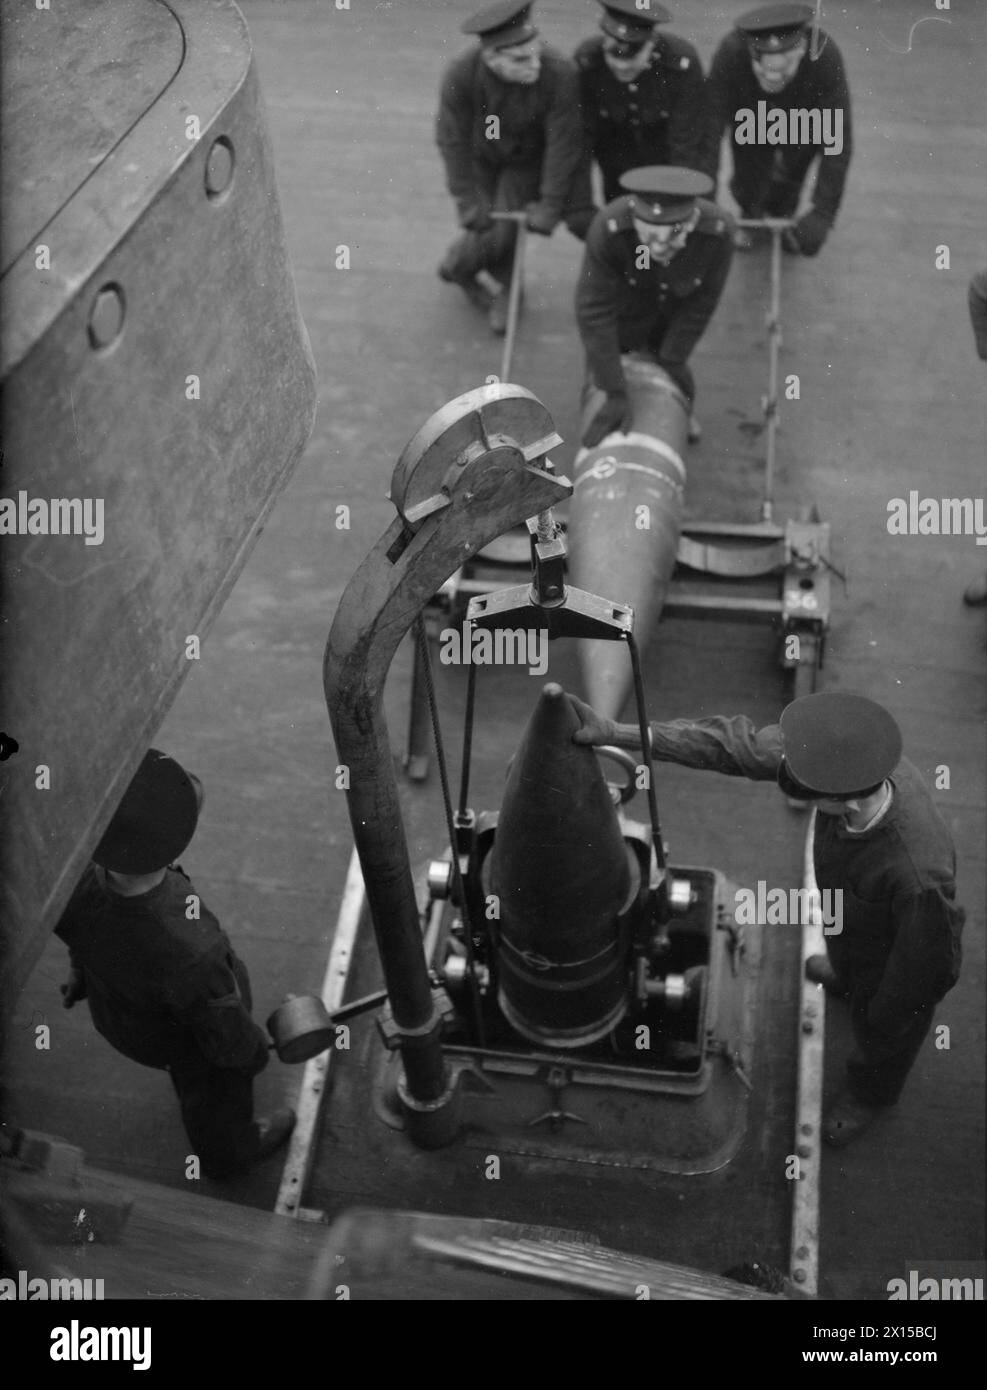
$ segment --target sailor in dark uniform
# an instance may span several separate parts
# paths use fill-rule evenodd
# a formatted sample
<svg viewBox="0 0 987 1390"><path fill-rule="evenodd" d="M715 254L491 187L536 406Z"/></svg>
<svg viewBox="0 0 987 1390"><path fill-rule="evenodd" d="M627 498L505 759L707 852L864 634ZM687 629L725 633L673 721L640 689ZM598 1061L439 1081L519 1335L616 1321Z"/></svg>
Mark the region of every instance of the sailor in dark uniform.
<svg viewBox="0 0 987 1390"><path fill-rule="evenodd" d="M709 138L707 97L700 60L693 45L673 34L659 34L657 25L669 21L670 13L652 0L597 0L602 7L601 36L585 40L575 52L587 146L599 166L603 178L604 201L608 202L620 196L619 177L627 170L648 165L679 165L695 169L702 168Z"/></svg>
<svg viewBox="0 0 987 1390"><path fill-rule="evenodd" d="M811 6L800 4L770 4L741 15L733 31L723 39L713 58L708 83L715 148L704 168L718 162L720 138L726 128L733 162L731 189L744 218L792 217L798 209L802 189L813 162L819 161L811 207L783 237L786 250L810 256L817 254L835 221L842 199L852 152L850 99L842 58L832 38L822 30L810 35ZM757 112L759 103L765 103L766 123L772 112L817 112L833 126L839 120L840 148L834 138L830 150L818 144L738 143L738 135L744 134L738 112ZM741 229L737 245L746 250L753 243L749 233Z"/></svg>
<svg viewBox="0 0 987 1390"><path fill-rule="evenodd" d="M562 218L581 240L594 214L587 161L584 156L576 71L562 55L541 43L530 17L531 3L509 0L486 9L463 25L463 32L478 35L481 45L452 62L443 78L436 134L463 234L450 247L438 270L442 279L461 286L474 304L489 309L492 330L503 334L516 234L514 221L492 219L492 211L526 211L528 229L548 237ZM476 278L485 272L486 286Z"/></svg>
<svg viewBox="0 0 987 1390"><path fill-rule="evenodd" d="M681 168L661 166L628 171L619 179L625 194L599 211L589 230L576 297L576 313L591 382L606 393L605 402L585 430L583 445L593 447L612 430L626 430L631 423L621 353L637 350L649 354L669 374L686 396L691 411L695 395L694 377L686 362L715 310L727 278L733 250L734 224L730 216L705 198L714 185L706 174ZM691 414L690 439L699 438L699 425Z"/></svg>
<svg viewBox="0 0 987 1390"><path fill-rule="evenodd" d="M152 748L136 773L55 931L70 949L70 973L62 991L65 1008L87 998L94 1026L117 1051L143 1065L169 1070L190 1143L206 1177L227 1178L274 1152L290 1135L296 1115L288 1108L256 1121L253 1110L253 1077L268 1064L267 1034L251 1019L251 990L246 968L234 952L229 939L174 859L188 846L197 825L202 786L173 759Z"/></svg>
<svg viewBox="0 0 987 1390"><path fill-rule="evenodd" d="M840 692L821 692L795 701L783 710L779 723L759 730L744 716L652 723L649 734L655 759L756 780L776 780L786 795L816 804L813 861L819 890L841 893L840 931L826 935L827 954L808 957L806 976L832 994L848 1000L856 1047L847 1064L847 1085L824 1115L823 1132L826 1142L840 1148L864 1132L883 1110L895 1103L932 1024L935 1007L959 979L964 909L956 902L955 851L949 831L916 767L902 755L902 735L890 712L864 696ZM632 748L641 746L637 725L613 723L571 696L583 721L574 742Z"/></svg>

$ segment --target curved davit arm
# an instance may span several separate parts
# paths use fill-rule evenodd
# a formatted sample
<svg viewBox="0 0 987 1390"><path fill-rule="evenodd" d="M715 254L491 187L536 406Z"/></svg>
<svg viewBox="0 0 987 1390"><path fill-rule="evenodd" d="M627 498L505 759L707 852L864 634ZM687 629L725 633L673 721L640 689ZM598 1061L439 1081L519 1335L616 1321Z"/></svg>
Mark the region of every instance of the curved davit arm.
<svg viewBox="0 0 987 1390"><path fill-rule="evenodd" d="M497 383L460 396L435 413L409 443L395 467L390 496L398 515L356 572L342 596L328 640L324 662L324 690L340 763L348 769L348 807L390 1002L393 1034L402 1054L405 1105L433 1111L444 1104L449 1085L439 1039L439 1021L424 958L418 912L383 703L385 678L398 646L427 601L462 564L493 539L571 494L569 482L545 469L547 451L562 443L546 410L531 393L518 386Z"/></svg>

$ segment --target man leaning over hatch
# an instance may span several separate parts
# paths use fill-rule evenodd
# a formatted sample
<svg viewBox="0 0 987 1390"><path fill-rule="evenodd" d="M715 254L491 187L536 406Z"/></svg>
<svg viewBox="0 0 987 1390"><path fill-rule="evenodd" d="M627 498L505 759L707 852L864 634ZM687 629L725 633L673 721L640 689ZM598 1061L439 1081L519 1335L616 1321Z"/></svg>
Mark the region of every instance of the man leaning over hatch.
<svg viewBox="0 0 987 1390"><path fill-rule="evenodd" d="M787 705L777 725L758 730L745 716L652 723L650 731L654 759L756 780L776 780L786 795L815 804L814 864L819 889L843 891L843 932L827 937L827 954L808 958L806 977L849 1002L855 1049L848 1060L846 1086L823 1118L823 1139L839 1148L851 1142L896 1101L932 1023L935 1007L959 978L964 910L955 901L955 852L951 836L919 774L902 753L902 737L893 716L874 701L855 694L822 691ZM581 700L572 699L584 722L572 741L591 745L641 746L638 727L601 718Z"/></svg>

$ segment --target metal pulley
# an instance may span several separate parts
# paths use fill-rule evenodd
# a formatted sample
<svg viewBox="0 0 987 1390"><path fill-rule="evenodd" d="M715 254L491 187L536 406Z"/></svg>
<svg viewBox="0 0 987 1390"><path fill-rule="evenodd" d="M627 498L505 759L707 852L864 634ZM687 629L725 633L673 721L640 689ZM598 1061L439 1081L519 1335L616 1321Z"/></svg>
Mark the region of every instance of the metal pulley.
<svg viewBox="0 0 987 1390"><path fill-rule="evenodd" d="M286 996L284 1001L268 1018L266 1026L273 1041L272 1046L282 1062L293 1064L308 1061L332 1047L335 1041L337 1027L346 1020L376 1007L386 1001L388 992L381 990L344 1006L330 1016L321 999L316 995Z"/></svg>

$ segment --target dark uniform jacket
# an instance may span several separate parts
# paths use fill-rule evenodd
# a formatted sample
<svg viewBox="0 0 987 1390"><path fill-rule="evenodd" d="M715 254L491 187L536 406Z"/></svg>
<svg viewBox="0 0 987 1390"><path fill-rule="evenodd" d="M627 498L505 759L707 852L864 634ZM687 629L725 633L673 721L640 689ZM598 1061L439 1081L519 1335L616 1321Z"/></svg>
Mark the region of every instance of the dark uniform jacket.
<svg viewBox="0 0 987 1390"><path fill-rule="evenodd" d="M733 220L714 204L699 199L700 219L685 244L666 267L652 259L648 268L638 268L639 245L633 222L631 198L623 197L604 207L595 217L588 232L576 299L577 320L593 381L609 395L625 391L620 353L647 346L649 336L658 324L666 324L658 361L673 367L684 364L707 326L726 281L733 250Z"/></svg>
<svg viewBox="0 0 987 1390"><path fill-rule="evenodd" d="M574 60L579 70L580 94L587 148L597 161L603 174L605 199L609 201L620 196L619 175L632 168L658 164L704 169L710 138L707 98L701 64L694 46L672 34L662 34L656 41L649 66L628 85L617 80L605 62L602 36L588 39L575 51Z"/></svg>
<svg viewBox="0 0 987 1390"><path fill-rule="evenodd" d="M841 54L830 36L819 30L819 56L814 63L806 52L792 81L782 91L773 94L763 91L756 81L744 36L736 31L727 35L718 47L711 66L708 88L714 149L710 153L708 171L715 175L722 132L728 129L735 170L739 161L762 149L785 156L789 152L803 162L813 150L820 155L812 207L832 225L840 208L852 152L852 124L849 92ZM825 154L823 146L753 146L736 144L733 137L737 129L736 112L744 108L756 113L759 101L765 101L769 115L771 110L843 108L843 148L840 154Z"/></svg>
<svg viewBox="0 0 987 1390"><path fill-rule="evenodd" d="M195 892L188 878L178 869L169 869L160 885L146 893L125 898L112 890L102 869L90 864L55 931L68 946L73 967L82 972L94 1026L116 1050L144 1065L164 1067L193 1048L215 1066L256 1074L268 1063L267 1037L250 1016L247 974L214 915L199 902L199 921L187 918L187 898Z"/></svg>
<svg viewBox="0 0 987 1390"><path fill-rule="evenodd" d="M482 61L479 49L467 53L449 65L442 84L436 136L446 169L447 185L461 215L480 197L493 202L499 170L507 166L537 167L542 171L539 198L560 216L574 175L583 153L576 72L571 64L552 48L544 47L538 82L528 86L503 82ZM499 117L499 138L487 139L487 119L492 116Z"/></svg>
<svg viewBox="0 0 987 1390"><path fill-rule="evenodd" d="M867 1025L875 1032L891 1038L911 1026L917 1012L935 1005L959 979L964 911L955 901L955 853L950 834L916 768L904 757L890 777L894 801L875 827L860 834L847 830L843 817L816 812L814 862L817 884L821 890L842 890L842 932L826 937L831 964L852 988L855 1006L865 1003ZM758 730L743 716L730 719L720 717L651 725L655 758L758 780L775 780L782 753L782 738L778 725Z"/></svg>

